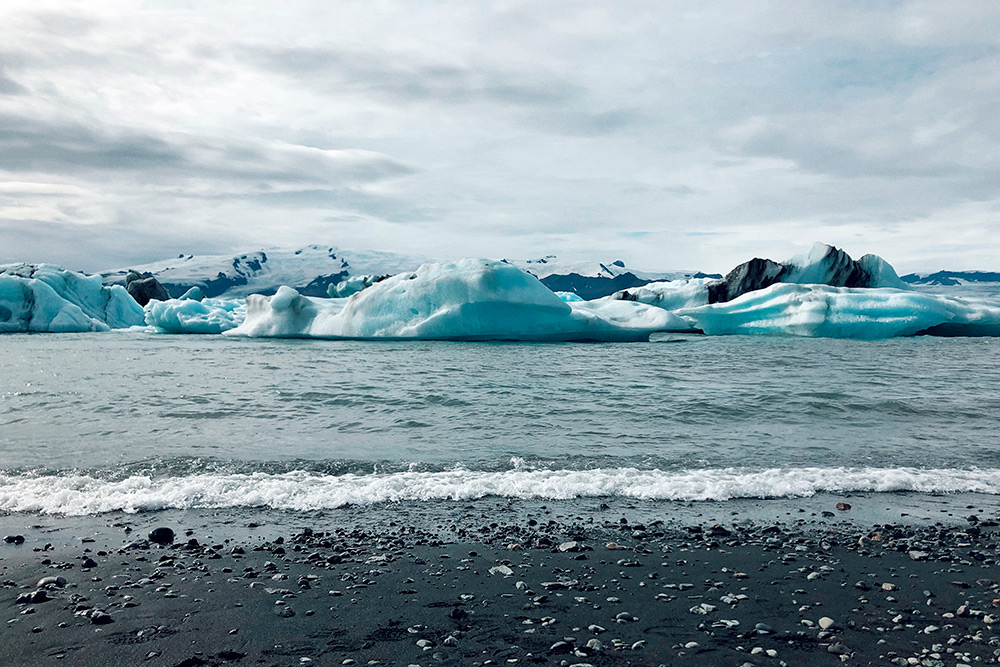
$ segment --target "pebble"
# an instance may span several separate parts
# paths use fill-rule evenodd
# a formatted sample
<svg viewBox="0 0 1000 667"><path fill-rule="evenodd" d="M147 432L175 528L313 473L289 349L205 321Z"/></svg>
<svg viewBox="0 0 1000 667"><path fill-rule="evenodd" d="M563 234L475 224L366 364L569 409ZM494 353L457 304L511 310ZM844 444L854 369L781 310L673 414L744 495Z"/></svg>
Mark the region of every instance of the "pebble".
<svg viewBox="0 0 1000 667"><path fill-rule="evenodd" d="M39 580L37 584L38 589L50 586L53 586L61 588L66 586L68 582L63 576L47 576Z"/></svg>
<svg viewBox="0 0 1000 667"><path fill-rule="evenodd" d="M835 623L833 619L829 617L822 617L818 620L818 624L821 629L826 630L834 626Z"/></svg>
<svg viewBox="0 0 1000 667"><path fill-rule="evenodd" d="M94 609L90 614L90 620L92 624L101 625L112 623L114 619L109 614L101 610Z"/></svg>
<svg viewBox="0 0 1000 667"><path fill-rule="evenodd" d="M148 539L153 542L162 545L173 543L175 538L175 534L173 530L167 527L157 527L148 533Z"/></svg>

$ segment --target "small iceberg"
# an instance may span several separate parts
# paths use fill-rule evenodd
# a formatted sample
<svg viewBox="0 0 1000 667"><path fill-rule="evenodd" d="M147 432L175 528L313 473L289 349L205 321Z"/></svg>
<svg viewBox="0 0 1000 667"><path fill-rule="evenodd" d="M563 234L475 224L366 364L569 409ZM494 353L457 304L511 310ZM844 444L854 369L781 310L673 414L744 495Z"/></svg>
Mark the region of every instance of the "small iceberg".
<svg viewBox="0 0 1000 667"><path fill-rule="evenodd" d="M244 301L239 299L204 298L199 288L193 286L182 298L165 301L151 301L145 308L145 323L161 333L184 334L220 334L235 328L241 324L245 316L246 308ZM193 295L192 290L199 290Z"/></svg>

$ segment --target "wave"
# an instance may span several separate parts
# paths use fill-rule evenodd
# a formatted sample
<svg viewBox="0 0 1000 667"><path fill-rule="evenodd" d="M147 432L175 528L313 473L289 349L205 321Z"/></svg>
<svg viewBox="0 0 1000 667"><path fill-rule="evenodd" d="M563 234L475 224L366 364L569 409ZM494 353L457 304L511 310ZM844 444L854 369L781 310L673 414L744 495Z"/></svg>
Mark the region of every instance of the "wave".
<svg viewBox="0 0 1000 667"><path fill-rule="evenodd" d="M754 471L733 468L675 471L629 468L603 468L588 470L524 469L520 466L504 471L475 471L405 472L329 475L298 470L277 474L260 472L241 474L211 473L159 478L136 474L123 479L105 479L85 474L40 474L0 475L0 511L71 515L91 515L117 511L130 513L174 509L269 508L279 510L309 511L410 501L471 500L490 497L555 500L588 497L620 497L647 500L680 501L720 501L743 498L776 498L807 497L818 493L887 492L950 493L968 492L1000 494L1000 469L836 468L769 469Z"/></svg>

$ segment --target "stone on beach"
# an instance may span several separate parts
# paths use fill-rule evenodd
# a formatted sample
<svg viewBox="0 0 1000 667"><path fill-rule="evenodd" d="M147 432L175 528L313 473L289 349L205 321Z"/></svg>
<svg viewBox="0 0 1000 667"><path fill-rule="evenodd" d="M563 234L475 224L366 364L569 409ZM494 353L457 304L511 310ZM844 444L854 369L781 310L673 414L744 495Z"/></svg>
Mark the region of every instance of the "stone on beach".
<svg viewBox="0 0 1000 667"><path fill-rule="evenodd" d="M163 545L173 543L175 536L174 531L167 527L159 527L151 530L148 536L149 540L155 543Z"/></svg>

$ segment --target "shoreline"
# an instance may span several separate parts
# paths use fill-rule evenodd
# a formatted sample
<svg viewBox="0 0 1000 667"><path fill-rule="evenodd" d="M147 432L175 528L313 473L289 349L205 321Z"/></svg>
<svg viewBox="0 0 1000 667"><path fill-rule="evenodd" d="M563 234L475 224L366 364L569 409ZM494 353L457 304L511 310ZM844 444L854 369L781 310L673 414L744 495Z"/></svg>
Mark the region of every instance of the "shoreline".
<svg viewBox="0 0 1000 667"><path fill-rule="evenodd" d="M994 497L899 498L871 497L800 499L693 505L669 518L653 518L656 504L621 500L512 503L498 500L302 513L244 510L199 510L79 517L8 515L0 517L4 531L23 524L24 545L0 543L1 607L8 612L0 646L0 663L12 665L338 665L343 664L418 665L718 665L887 664L954 665L966 660L996 662L1000 585L996 577L1000 534ZM176 541L166 546L148 542L147 533L158 525L173 528ZM898 515L895 521L867 522L887 505ZM43 577L64 577L67 585L37 586ZM849 502L851 510L836 510L835 502Z"/></svg>

